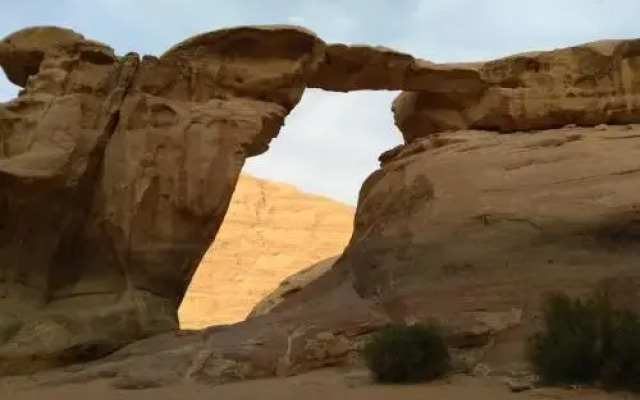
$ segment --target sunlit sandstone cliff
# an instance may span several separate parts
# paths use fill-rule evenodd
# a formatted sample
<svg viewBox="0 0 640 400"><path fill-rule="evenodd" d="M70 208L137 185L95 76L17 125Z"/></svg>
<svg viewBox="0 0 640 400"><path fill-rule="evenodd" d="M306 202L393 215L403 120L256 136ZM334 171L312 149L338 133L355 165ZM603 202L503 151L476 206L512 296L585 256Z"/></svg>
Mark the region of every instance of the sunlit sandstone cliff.
<svg viewBox="0 0 640 400"><path fill-rule="evenodd" d="M287 277L321 260L340 254L346 245L352 232L354 208L323 197L304 193L293 186L260 179L243 173L239 180L223 224L216 238L214 245L209 248L193 278L179 311L180 322L183 329L198 329L213 325L233 323L244 320L255 305L278 286Z"/></svg>

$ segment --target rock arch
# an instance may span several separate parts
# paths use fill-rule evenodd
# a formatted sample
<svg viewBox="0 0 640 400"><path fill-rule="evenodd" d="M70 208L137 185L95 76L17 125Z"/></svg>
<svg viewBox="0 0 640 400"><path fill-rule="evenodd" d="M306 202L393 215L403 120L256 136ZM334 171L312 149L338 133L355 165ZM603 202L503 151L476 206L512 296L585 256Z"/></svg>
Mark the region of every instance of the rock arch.
<svg viewBox="0 0 640 400"><path fill-rule="evenodd" d="M254 26L220 30L199 35L176 45L159 57L131 55L117 56L110 47L87 39L77 33L57 27L33 27L11 34L0 42L0 63L10 81L25 89L16 99L0 105L0 138L4 147L0 162L0 374L27 372L99 356L140 338L177 328L177 309L199 261L220 226L245 159L264 152L307 87L337 91L364 90L405 90L394 102L393 112L407 144L382 155L382 163L412 155L427 136L457 129L533 130L571 123L586 124L638 122L637 41L597 43L553 52L520 55L482 64L438 65L384 48L328 44L306 29L290 26ZM356 233L367 223L363 217L356 221Z"/></svg>
<svg viewBox="0 0 640 400"><path fill-rule="evenodd" d="M276 136L288 112L296 105L307 85L333 90L376 89L400 89L413 58L384 49L328 45L312 33L296 26L239 27L202 34L173 47L160 57L116 56L110 47L85 39L81 34L55 27L33 27L14 33L1 41L0 62L10 81L24 88L20 95L0 108L3 125L2 139L10 150L0 158L0 197L2 201L2 264L3 288L0 360L0 373L24 372L54 366L92 353L96 357L139 338L177 328L176 311L198 262L216 235L245 159L266 151L270 140ZM342 81L334 81L337 72L343 75Z"/></svg>

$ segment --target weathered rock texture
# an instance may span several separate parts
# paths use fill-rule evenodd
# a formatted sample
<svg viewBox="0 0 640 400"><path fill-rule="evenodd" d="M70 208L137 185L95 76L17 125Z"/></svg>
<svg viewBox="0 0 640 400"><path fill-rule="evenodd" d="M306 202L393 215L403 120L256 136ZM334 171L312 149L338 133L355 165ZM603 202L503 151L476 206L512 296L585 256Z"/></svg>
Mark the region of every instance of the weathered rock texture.
<svg viewBox="0 0 640 400"><path fill-rule="evenodd" d="M363 338L387 322L387 318L371 303L360 299L347 283L333 289L328 297L318 298L308 303L301 309L255 317L235 325L210 327L203 330L161 334L130 345L98 361L31 376L26 386L41 385L57 385L61 383L80 383L97 379L105 379L118 388L132 389L186 383L218 384L252 378L294 375L311 369L344 364L346 360L352 359L362 344Z"/></svg>
<svg viewBox="0 0 640 400"><path fill-rule="evenodd" d="M295 28L242 28L201 35L175 46L160 58L131 54L118 59L108 47L84 39L79 35L53 26L20 31L1 41L0 60L10 81L25 87L17 99L1 105L0 204L0 270L1 274L0 373L26 372L100 355L139 338L177 328L177 310L199 261L212 241L222 221L245 158L264 152L304 90L304 79L313 69L325 45L311 33Z"/></svg>
<svg viewBox="0 0 640 400"><path fill-rule="evenodd" d="M293 274L288 276L280 282L276 289L264 296L252 309L247 318L252 318L268 314L280 304L281 304L290 296L300 291L329 271L333 266L339 257L337 256L325 259Z"/></svg>
<svg viewBox="0 0 640 400"><path fill-rule="evenodd" d="M159 385L181 382L219 383L248 378L289 375L322 366L350 363L367 334L386 322L440 321L447 328L449 344L467 357L460 370L470 372L479 364L498 376L523 360L524 339L534 325L544 293L555 289L579 295L598 285L606 284L617 297L618 304L637 304L640 298L640 276L637 265L640 218L637 192L632 184L640 172L640 163L634 152L640 145L640 125L596 128L576 128L504 135L495 132L461 131L450 135L452 142L433 144L431 138L416 143L420 153L409 146L389 160L364 183L358 208L354 236L345 252L327 273L280 303L266 315L231 326L153 338L128 347L99 362L40 378L44 383L79 382L108 376L116 386Z"/></svg>
<svg viewBox="0 0 640 400"><path fill-rule="evenodd" d="M108 46L85 39L81 34L55 27L31 27L0 40L0 63L10 81L24 88L15 100L0 105L0 294L0 374L26 372L100 356L134 340L178 328L177 310L196 269L220 227L245 159L264 152L307 86L334 89L419 88L399 75L397 59L403 60L401 68L407 68L416 60L391 51L328 45L304 28L285 26L233 28L201 34L176 45L160 57L129 55L118 58Z"/></svg>
<svg viewBox="0 0 640 400"><path fill-rule="evenodd" d="M547 52L526 53L484 63L449 65L438 66L441 84L434 89L428 88L420 91L402 93L394 102L393 109L397 125L403 133L406 143L431 133L464 129L494 130L504 132L558 128L568 124L591 126L602 124L640 123L640 40L623 41L603 41ZM443 91L444 82L449 82L451 90ZM451 76L468 79L451 80Z"/></svg>
<svg viewBox="0 0 640 400"><path fill-rule="evenodd" d="M287 277L314 263L342 252L350 237L353 225L354 208L323 197L302 192L293 186L255 178L244 173L240 177L223 224L214 243L206 253L195 274L179 311L180 322L183 329L198 329L213 325L234 323L245 319L255 304L272 291ZM281 290L270 298L275 302L280 302ZM291 285L285 285L292 291Z"/></svg>
<svg viewBox="0 0 640 400"><path fill-rule="evenodd" d="M294 373L347 361L367 334L388 321L410 322L436 320L445 325L450 346L480 348L483 362L499 366L522 356L523 334L530 330L544 292L555 289L578 293L604 281L610 287L624 287L619 303L636 304L640 285L637 264L640 229L638 192L633 185L640 171L636 149L640 148L638 126L554 129L570 124L586 125L636 123L636 41L598 43L552 52L524 55L477 65L435 65L384 49L328 45L307 31L291 27L246 27L203 34L178 45L161 57L114 56L109 48L55 28L37 28L17 33L0 42L0 62L11 80L26 87L17 100L1 105L0 212L0 270L2 274L0 373L29 371L96 357L129 342L177 327L176 312L196 267L221 225L245 158L264 152L307 85L334 90L401 89L421 92L401 95L393 107L407 143L380 156L383 165L363 183L356 215L354 233L345 252L325 274L276 305L269 313L235 325L196 332L166 333L125 348L99 362L65 371L52 381L84 380L108 376L125 385L192 380L210 383ZM495 131L526 131L506 135ZM38 43L40 34L52 38Z"/></svg>
<svg viewBox="0 0 640 400"><path fill-rule="evenodd" d="M528 133L503 134L479 131L462 131L420 140L401 149L364 183L356 216L354 238L338 264L352 263L359 292L365 296L379 295L384 288L393 291L393 282L413 277L397 288L401 292L439 290L444 292L447 285L461 283L472 278L487 286L494 280L505 283L508 292L494 299L507 307L511 298L541 293L534 285L538 282L569 289L572 281L582 287L582 281L635 271L637 247L639 197L633 183L640 175L640 165L635 153L640 144L639 128L635 126L600 126L596 128L568 128ZM458 297L446 303L451 306L466 299ZM475 295L471 307L482 307Z"/></svg>

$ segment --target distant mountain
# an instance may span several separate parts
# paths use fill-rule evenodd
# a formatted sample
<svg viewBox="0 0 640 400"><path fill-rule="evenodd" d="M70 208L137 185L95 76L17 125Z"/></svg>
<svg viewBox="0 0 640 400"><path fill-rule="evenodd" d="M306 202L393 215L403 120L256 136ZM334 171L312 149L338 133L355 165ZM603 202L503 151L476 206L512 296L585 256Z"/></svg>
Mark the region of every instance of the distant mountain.
<svg viewBox="0 0 640 400"><path fill-rule="evenodd" d="M318 262L341 253L350 238L355 208L324 197L305 193L290 185L259 179L243 173L240 178L225 220L213 246L209 249L195 275L179 311L181 326L187 329L194 329L219 324L226 324L243 320L257 303L274 290L284 279Z"/></svg>

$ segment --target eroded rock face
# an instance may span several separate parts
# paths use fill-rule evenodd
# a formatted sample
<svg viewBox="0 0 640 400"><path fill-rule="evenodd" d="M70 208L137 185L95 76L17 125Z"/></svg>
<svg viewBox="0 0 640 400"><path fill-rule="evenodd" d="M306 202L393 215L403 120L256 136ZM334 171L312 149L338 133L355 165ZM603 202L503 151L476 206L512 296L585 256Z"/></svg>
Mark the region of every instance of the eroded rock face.
<svg viewBox="0 0 640 400"><path fill-rule="evenodd" d="M133 381L154 378L170 383L188 380L216 383L247 378L290 374L347 361L367 334L388 321L407 323L436 320L448 328L448 339L453 346L487 346L486 361L499 364L521 356L522 343L546 290L580 293L618 276L637 282L638 198L633 182L640 170L636 155L638 126L567 128L535 133L531 131L565 126L636 122L636 41L598 43L552 52L521 55L478 65L436 65L385 49L325 44L310 32L292 27L244 27L199 35L170 49L162 57L115 56L109 48L57 27L21 31L0 42L0 62L11 80L25 87L17 99L0 105L0 291L0 373L28 372L99 357L140 338L163 333L75 371L63 371L58 382L108 376ZM334 90L399 89L421 92L401 94L393 109L407 143L380 156L383 165L363 183L350 245L327 272L278 303L269 313L233 326L191 332L165 333L177 328L176 312L197 265L220 227L245 158L264 152L307 85ZM626 291L619 304L637 297L637 286L620 286ZM529 131L505 136L495 131Z"/></svg>
<svg viewBox="0 0 640 400"><path fill-rule="evenodd" d="M522 54L484 63L437 66L443 70L449 70L452 76L463 71L474 76L472 80L456 82L455 89L448 92L428 89L403 93L394 101L393 108L396 124L402 132L407 143L435 132L454 131L460 129L474 129L507 132L551 129L570 124L593 126L600 124L624 124L640 122L639 109L640 79L637 72L640 67L640 41L636 40L621 41L603 41L552 51ZM440 80L445 81L450 78L442 76Z"/></svg>
<svg viewBox="0 0 640 400"><path fill-rule="evenodd" d="M225 214L245 159L266 151L271 139L276 136L288 112L295 106L307 86L338 90L377 89L419 89L433 85L433 66L392 50L362 46L328 45L311 32L292 26L253 26L203 33L178 44L159 57L131 55L119 57L107 46L84 38L78 33L55 27L35 27L21 30L0 41L0 62L10 81L24 88L17 99L0 105L2 152L0 156L0 252L1 290L0 374L26 372L101 356L131 341L177 328L176 312L199 262L216 235Z"/></svg>
<svg viewBox="0 0 640 400"><path fill-rule="evenodd" d="M266 295L257 302L248 315L247 319L253 318L269 314L274 309L279 305L286 301L287 297L292 295L302 290L328 272L339 257L335 256L326 259L316 263L302 270L288 276L281 282L276 289Z"/></svg>
<svg viewBox="0 0 640 400"><path fill-rule="evenodd" d="M0 320L0 373L21 373L99 356L137 339L177 328L176 312L197 265L216 234L224 216L245 158L264 152L304 90L304 78L312 69L324 44L311 33L291 27L242 28L201 35L176 46L159 58L130 54L118 59L111 49L64 29L47 27L22 30L1 41L0 61L10 80L25 87L17 99L0 105L2 152L0 156L0 261L1 281Z"/></svg>
<svg viewBox="0 0 640 400"><path fill-rule="evenodd" d="M91 321L72 316L65 307L52 307L49 311L37 317L45 304L68 301L72 310L77 304L75 298L61 294L76 284L79 273L90 279L98 286L85 300L85 306L94 307L98 298L104 296L109 307L116 301L117 292L108 293L103 290L104 286L124 286L122 281L103 282L89 268L80 272L78 268L90 267L81 259L83 251L79 235L89 214L105 146L117 123L120 109L138 62L134 55L118 61L110 48L83 41L79 36L52 28L21 31L5 40L0 60L12 62L6 72L11 80L25 85L25 90L17 99L0 105L1 132L0 177L0 198L2 221L0 228L0 269L2 278L0 308L2 346L0 350L0 372L46 367L48 355L84 344L100 346L100 336L75 342L76 334L90 329ZM33 37L60 37L59 41L52 41L49 50L29 45L28 38ZM108 318L106 311L94 318ZM120 323L120 317L116 315L114 325ZM115 334L112 340L119 341Z"/></svg>
<svg viewBox="0 0 640 400"><path fill-rule="evenodd" d="M505 135L494 132L462 131L452 134L450 142L435 142L430 137L400 150L365 182L361 194L353 239L345 252L328 271L280 301L263 316L257 316L237 325L156 337L125 348L104 360L37 379L46 383L82 382L108 376L117 387L133 387L149 382L160 385L184 382L222 383L240 379L294 374L322 366L358 364L357 352L367 335L389 321L410 323L437 321L446 328L448 342L460 357L459 371L471 371L478 362L498 375L523 362L525 338L531 333L545 293L560 290L577 296L601 285L614 295L615 304L635 307L640 291L640 275L635 267L638 251L638 201L633 182L640 170L635 152L640 136L640 126L577 128ZM148 364L163 366L149 371Z"/></svg>
<svg viewBox="0 0 640 400"><path fill-rule="evenodd" d="M363 338L388 322L387 318L377 310L372 303L359 298L348 284L340 284L331 288L331 295L308 303L307 308L255 318L230 326L218 326L196 331L186 331L162 334L130 345L99 361L35 375L25 386L42 385L57 385L63 383L79 383L101 379L118 388L129 389L189 383L198 383L210 385L221 384L246 379L293 375L322 367L342 365L350 359L357 361Z"/></svg>
<svg viewBox="0 0 640 400"><path fill-rule="evenodd" d="M544 295L553 290L582 295L603 281L618 279L637 282L639 276L636 259L640 248L639 196L634 184L640 177L640 166L636 153L640 143L640 126L625 126L559 129L530 133L503 134L483 131L460 131L418 140L386 156L382 167L371 175L363 185L356 214L354 235L349 247L333 268L350 271L355 289L362 297L374 300L391 315L423 321L435 319L454 329L463 318L470 318L487 325L484 314L521 312L522 322L519 329L498 339L495 349L488 351L487 359L498 364L523 359L524 339L530 332ZM624 298L633 299L640 293L639 285L625 286Z"/></svg>
<svg viewBox="0 0 640 400"><path fill-rule="evenodd" d="M640 144L640 125L568 128L529 133L503 134L485 131L466 131L430 136L384 154L382 166L365 181L359 199L353 236L349 246L328 272L278 303L264 319L271 320L290 313L314 313L313 299L330 299L341 282L350 286L358 293L349 301L367 302L390 321L402 323L437 322L443 326L450 346L499 374L525 361L525 342L534 329L544 295L558 290L573 295L585 294L597 287L604 287L617 305L637 310L636 302L640 295L640 274L636 268L640 233L639 200L634 184L640 173L640 165L635 153ZM344 301L335 311L336 317L351 307Z"/></svg>

